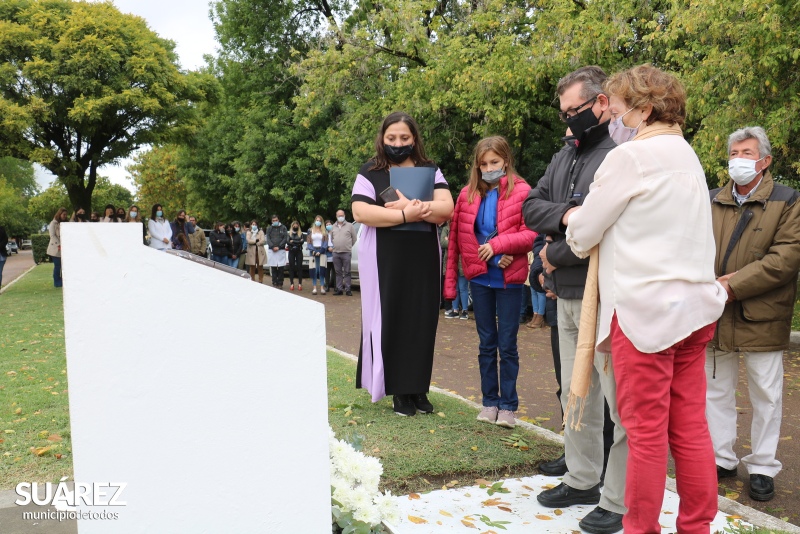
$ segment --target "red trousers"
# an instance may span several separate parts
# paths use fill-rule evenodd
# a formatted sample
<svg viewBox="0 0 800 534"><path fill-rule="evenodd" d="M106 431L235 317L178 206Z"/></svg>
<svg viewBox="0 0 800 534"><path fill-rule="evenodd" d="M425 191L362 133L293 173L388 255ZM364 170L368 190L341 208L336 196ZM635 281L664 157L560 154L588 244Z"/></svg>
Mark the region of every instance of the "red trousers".
<svg viewBox="0 0 800 534"><path fill-rule="evenodd" d="M637 350L620 328L615 314L611 326L612 357L617 385L617 404L621 422L627 433L629 450L626 479L625 506L629 509L622 520L625 534L660 533L659 516L662 508L669 450L675 461L677 489L680 499L676 528L680 534L709 533L711 523L717 512L717 482L715 458L705 414L706 395L705 348L713 336L715 324L704 326L670 348L658 353L643 353Z"/></svg>

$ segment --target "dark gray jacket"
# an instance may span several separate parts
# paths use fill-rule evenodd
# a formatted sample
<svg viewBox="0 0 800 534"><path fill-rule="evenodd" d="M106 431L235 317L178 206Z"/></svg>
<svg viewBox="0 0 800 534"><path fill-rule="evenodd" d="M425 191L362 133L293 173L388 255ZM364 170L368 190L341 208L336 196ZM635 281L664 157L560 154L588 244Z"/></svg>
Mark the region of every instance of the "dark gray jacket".
<svg viewBox="0 0 800 534"><path fill-rule="evenodd" d="M588 130L577 148L567 145L554 155L543 176L531 191L523 205L523 213L526 225L538 233L551 236L553 241L547 248L547 259L556 269L552 274L556 295L560 298L573 299L582 299L588 268L588 258L580 259L572 253L565 240L566 227L561 223L561 219L566 211L571 207L582 204L588 192L596 171L607 155L617 145L608 135L608 122L604 122Z"/></svg>
<svg viewBox="0 0 800 534"><path fill-rule="evenodd" d="M276 247L280 249L284 249L288 242L288 229L282 224L277 227L270 225L266 232L266 246L268 249L272 249Z"/></svg>

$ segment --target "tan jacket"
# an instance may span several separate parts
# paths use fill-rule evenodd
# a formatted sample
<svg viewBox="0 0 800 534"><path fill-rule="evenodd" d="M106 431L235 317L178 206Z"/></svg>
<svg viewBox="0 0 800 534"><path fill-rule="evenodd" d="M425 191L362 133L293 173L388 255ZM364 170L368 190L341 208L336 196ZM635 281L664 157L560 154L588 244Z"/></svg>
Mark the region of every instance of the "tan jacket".
<svg viewBox="0 0 800 534"><path fill-rule="evenodd" d="M735 351L767 352L785 349L788 345L800 262L800 193L786 186L774 182L768 171L751 197L741 206L736 205L732 192L732 180L722 188L711 191L713 229L717 250L715 264L716 276L737 272L728 282L737 300L726 305L710 346L716 349ZM733 249L728 253L732 235L743 215L749 219Z"/></svg>
<svg viewBox="0 0 800 534"><path fill-rule="evenodd" d="M266 253L264 245L265 241L265 236L263 231L259 229L257 233L253 235L252 230L247 230L246 237L248 247L246 252L245 265L264 265L266 262ZM256 259L256 254L258 254L258 259Z"/></svg>
<svg viewBox="0 0 800 534"><path fill-rule="evenodd" d="M57 257L61 257L60 246L60 221L52 220L49 226L49 230L50 240L46 251L47 255Z"/></svg>
<svg viewBox="0 0 800 534"><path fill-rule="evenodd" d="M199 226L195 226L195 232L187 235L190 243L191 251L194 254L205 256L207 247L205 233Z"/></svg>

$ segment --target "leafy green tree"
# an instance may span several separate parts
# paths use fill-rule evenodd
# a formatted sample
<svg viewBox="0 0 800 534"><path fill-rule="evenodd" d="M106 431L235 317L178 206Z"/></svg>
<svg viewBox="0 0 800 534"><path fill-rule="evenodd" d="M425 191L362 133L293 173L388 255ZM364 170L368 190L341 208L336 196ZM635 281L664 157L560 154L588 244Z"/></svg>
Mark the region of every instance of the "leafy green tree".
<svg viewBox="0 0 800 534"><path fill-rule="evenodd" d="M137 200L143 213L149 216L151 207L156 204L161 204L167 217L172 218L182 209L201 219L203 214L193 201L195 199L188 189L188 183L179 173L179 148L175 145L155 146L149 151L138 154L135 158L135 163L126 169L131 173L137 189Z"/></svg>
<svg viewBox="0 0 800 534"><path fill-rule="evenodd" d="M38 222L28 213L27 208L30 198L38 192L38 186L35 180L33 166L28 162L8 157L0 158L0 225L4 226L9 235L16 236L24 236L36 231L39 226Z"/></svg>
<svg viewBox="0 0 800 534"><path fill-rule="evenodd" d="M20 192L25 198L29 198L37 194L39 188L35 178L34 168L30 162L9 157L0 157L0 177L5 178L7 184Z"/></svg>
<svg viewBox="0 0 800 534"><path fill-rule="evenodd" d="M182 73L178 66L173 42L161 38L149 29L143 19L119 12L111 2L96 3L67 0L6 0L0 4L0 148L7 155L38 162L55 174L65 187L72 207L91 208L93 192L98 181L97 169L104 164L116 162L141 146L160 141L166 136L190 132L193 127L193 104L204 99L214 85L208 77L197 73Z"/></svg>

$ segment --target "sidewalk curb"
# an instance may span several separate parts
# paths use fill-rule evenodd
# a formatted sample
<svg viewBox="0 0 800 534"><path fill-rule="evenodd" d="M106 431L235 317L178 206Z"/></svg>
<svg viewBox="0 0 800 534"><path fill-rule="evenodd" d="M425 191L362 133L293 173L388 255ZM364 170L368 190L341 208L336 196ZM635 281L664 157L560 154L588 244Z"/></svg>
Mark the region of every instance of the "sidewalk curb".
<svg viewBox="0 0 800 534"><path fill-rule="evenodd" d="M20 280L22 279L29 273L39 265L35 264L29 268L7 284L0 289L0 294L8 290L8 288L12 286Z"/></svg>
<svg viewBox="0 0 800 534"><path fill-rule="evenodd" d="M792 331L790 334L790 344L795 345L800 345L800 331Z"/></svg>
<svg viewBox="0 0 800 534"><path fill-rule="evenodd" d="M722 496L718 496L718 509L726 514L739 516L745 521L755 526L771 529L775 529L800 534L800 526L794 525ZM517 420L518 425L539 434L543 438L560 444L564 444L564 437L552 431L524 421ZM481 408L480 404L470 401L451 391L432 386L430 390L459 400L477 409ZM327 350L357 362L357 357L328 345ZM666 489L677 494L676 481L667 476L665 485ZM800 332L792 332L793 336L796 334L800 344Z"/></svg>

